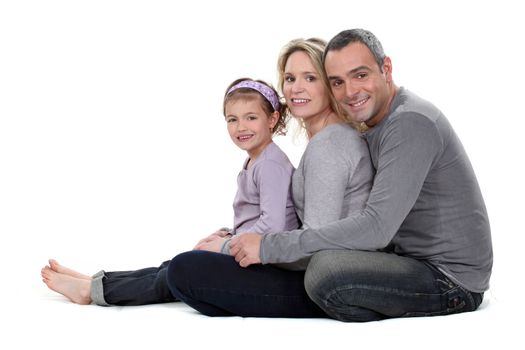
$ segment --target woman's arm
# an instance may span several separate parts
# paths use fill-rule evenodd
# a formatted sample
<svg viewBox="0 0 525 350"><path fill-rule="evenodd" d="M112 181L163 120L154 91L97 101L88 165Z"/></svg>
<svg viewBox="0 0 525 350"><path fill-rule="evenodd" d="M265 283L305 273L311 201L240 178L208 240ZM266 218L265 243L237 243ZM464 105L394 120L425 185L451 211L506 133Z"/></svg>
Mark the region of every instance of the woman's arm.
<svg viewBox="0 0 525 350"><path fill-rule="evenodd" d="M302 218L303 228L314 228L319 227L327 223L340 219L342 214L345 194L353 170L343 152L349 152L337 142L326 138L319 141L315 140L309 144L304 154L301 168L303 184L300 188L295 187L295 192L301 191L302 193L298 195L303 201L301 206L303 208Z"/></svg>

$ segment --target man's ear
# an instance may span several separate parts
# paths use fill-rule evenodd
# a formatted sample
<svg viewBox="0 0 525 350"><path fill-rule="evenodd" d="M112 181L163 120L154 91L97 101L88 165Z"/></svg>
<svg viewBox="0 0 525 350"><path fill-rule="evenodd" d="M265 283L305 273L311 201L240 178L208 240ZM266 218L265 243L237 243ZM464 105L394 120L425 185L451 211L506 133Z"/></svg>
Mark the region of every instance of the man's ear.
<svg viewBox="0 0 525 350"><path fill-rule="evenodd" d="M391 83L393 79L392 78L392 68L393 70L391 58L387 56L384 57L383 66L383 72L385 75L386 81L387 83Z"/></svg>

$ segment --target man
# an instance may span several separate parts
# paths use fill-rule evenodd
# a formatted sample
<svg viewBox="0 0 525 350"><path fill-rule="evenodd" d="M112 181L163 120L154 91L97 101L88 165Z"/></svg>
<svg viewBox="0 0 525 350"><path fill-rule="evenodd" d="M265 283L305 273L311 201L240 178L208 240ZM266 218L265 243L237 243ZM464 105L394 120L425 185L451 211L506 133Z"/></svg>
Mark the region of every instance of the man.
<svg viewBox="0 0 525 350"><path fill-rule="evenodd" d="M366 208L360 213L322 227L260 236L246 234L232 239L230 251L241 265L293 262L313 255L305 276L306 291L312 300L331 317L345 321L367 321L393 317L436 315L472 311L478 308L489 285L493 257L489 222L482 196L470 162L458 138L445 117L436 107L407 90L396 86L392 78L392 63L376 37L366 30L354 29L341 32L330 41L325 51L324 64L335 97L353 120L364 123L369 129L364 133L376 171L374 183Z"/></svg>

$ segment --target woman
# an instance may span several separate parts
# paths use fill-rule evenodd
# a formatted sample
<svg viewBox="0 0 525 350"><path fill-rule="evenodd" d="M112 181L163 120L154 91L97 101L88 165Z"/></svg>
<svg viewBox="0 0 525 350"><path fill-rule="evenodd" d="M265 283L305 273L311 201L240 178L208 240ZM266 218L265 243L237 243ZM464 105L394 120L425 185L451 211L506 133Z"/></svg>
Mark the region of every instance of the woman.
<svg viewBox="0 0 525 350"><path fill-rule="evenodd" d="M359 211L364 207L372 183L373 171L367 146L340 110L330 91L328 80L323 71L322 59L325 43L318 39L298 40L290 41L283 49L278 61L279 85L285 97L290 113L300 121L309 139L309 143L292 180L293 196L298 215L304 227L314 227L343 218L355 211ZM242 267L261 261L243 261L242 256L238 258L238 240L234 237L230 243L230 253L237 256L238 263L230 256L200 251L187 252L174 257L168 268L168 285L173 295L205 315L216 316L305 317L327 317L309 298L305 291L303 281L308 258L298 261L288 261L284 255L280 261L286 264L278 266L256 264L247 268ZM258 242L257 250L264 236L245 233L239 236Z"/></svg>

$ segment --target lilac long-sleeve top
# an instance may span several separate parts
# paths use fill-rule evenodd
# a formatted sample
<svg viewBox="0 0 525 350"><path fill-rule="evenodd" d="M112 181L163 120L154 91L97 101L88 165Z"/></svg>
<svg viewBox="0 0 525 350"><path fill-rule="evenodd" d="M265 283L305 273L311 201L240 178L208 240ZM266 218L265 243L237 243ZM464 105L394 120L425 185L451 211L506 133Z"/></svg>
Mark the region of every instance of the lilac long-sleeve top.
<svg viewBox="0 0 525 350"><path fill-rule="evenodd" d="M238 189L233 203L234 215L234 225L232 235L247 232L253 232L263 234L271 232L278 232L296 229L299 225L292 198L291 189L291 180L294 168L287 156L273 141L263 151L248 168L248 158L238 176Z"/></svg>

